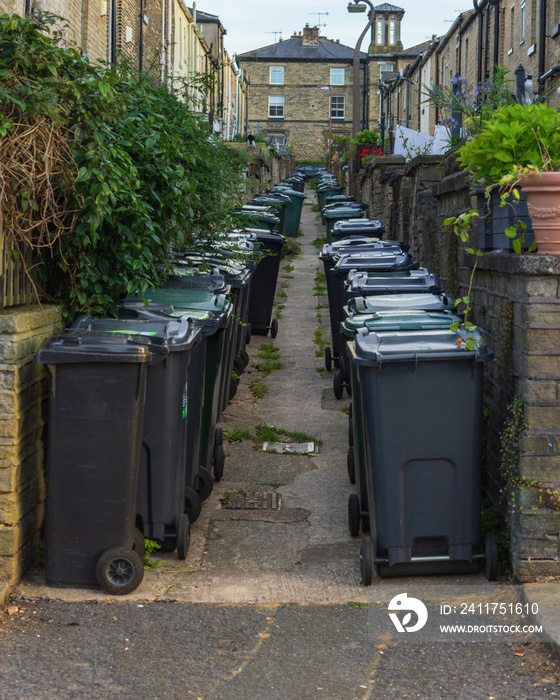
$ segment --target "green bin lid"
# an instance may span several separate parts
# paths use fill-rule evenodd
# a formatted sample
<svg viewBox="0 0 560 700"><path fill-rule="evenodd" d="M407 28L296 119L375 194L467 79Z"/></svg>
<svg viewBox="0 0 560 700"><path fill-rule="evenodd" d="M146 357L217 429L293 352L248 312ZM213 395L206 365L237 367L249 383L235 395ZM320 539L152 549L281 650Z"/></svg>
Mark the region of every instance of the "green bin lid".
<svg viewBox="0 0 560 700"><path fill-rule="evenodd" d="M304 200L308 197L302 192L297 191L285 186L280 187L275 185L274 189L279 191L286 192L290 199L300 199Z"/></svg>
<svg viewBox="0 0 560 700"><path fill-rule="evenodd" d="M205 335L211 335L219 329L227 327L233 308L232 303L223 295L213 295L213 299L209 299L206 293L192 290L158 289L146 290L142 297L127 298L121 302L123 308L119 314L121 318L126 318L128 314L137 315L141 318L150 318L158 316L173 318L184 317L192 321L195 326L203 327ZM148 302L147 307L144 300Z"/></svg>
<svg viewBox="0 0 560 700"><path fill-rule="evenodd" d="M398 293L408 294L413 293L440 293L442 290L439 279L435 274L431 273L425 268L386 273L374 272L348 272L348 291L353 296L365 296Z"/></svg>
<svg viewBox="0 0 560 700"><path fill-rule="evenodd" d="M399 310L382 310L367 314L351 314L342 324L343 332L349 337L353 337L360 328L366 328L370 331L378 332L391 330L398 331L422 331L436 329L448 329L455 323L461 323L462 319L450 309L443 309L438 311L415 309L403 309Z"/></svg>
<svg viewBox="0 0 560 700"><path fill-rule="evenodd" d="M362 210L358 208L354 208L341 206L330 210L328 209L323 211L323 215L325 219L333 219L338 220L352 218L363 218L364 214Z"/></svg>
<svg viewBox="0 0 560 700"><path fill-rule="evenodd" d="M36 355L36 361L41 364L55 365L62 364L97 363L133 363L137 364L160 361L166 358L169 351L167 344L163 343L160 339L148 336L130 335L124 336L106 333L92 333L86 330L82 331L70 329L62 333L56 334L43 342Z"/></svg>
<svg viewBox="0 0 560 700"><path fill-rule="evenodd" d="M332 273L340 275L347 276L350 271L366 270L371 271L377 270L388 271L410 270L419 265L409 253L401 251L400 247L392 248L382 248L372 249L362 252L341 255L333 268Z"/></svg>

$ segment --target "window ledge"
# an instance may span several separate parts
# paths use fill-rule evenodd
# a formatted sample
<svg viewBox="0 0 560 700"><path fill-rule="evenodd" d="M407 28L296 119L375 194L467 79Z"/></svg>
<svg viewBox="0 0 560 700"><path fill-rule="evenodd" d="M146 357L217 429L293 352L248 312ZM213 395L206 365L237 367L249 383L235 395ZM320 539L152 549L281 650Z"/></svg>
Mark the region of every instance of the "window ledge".
<svg viewBox="0 0 560 700"><path fill-rule="evenodd" d="M552 30L550 34L550 38L554 39L560 36L560 24L557 24Z"/></svg>

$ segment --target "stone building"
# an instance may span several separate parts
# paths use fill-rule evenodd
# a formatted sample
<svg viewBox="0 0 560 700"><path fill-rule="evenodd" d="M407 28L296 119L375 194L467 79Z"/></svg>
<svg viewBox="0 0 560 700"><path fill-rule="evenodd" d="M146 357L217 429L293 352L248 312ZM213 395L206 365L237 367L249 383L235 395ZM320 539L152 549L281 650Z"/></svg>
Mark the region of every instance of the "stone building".
<svg viewBox="0 0 560 700"><path fill-rule="evenodd" d="M330 123L333 134L351 134L352 122L352 67L354 50L338 42L319 36L319 28L306 25L303 32L295 33L290 39L237 56L241 68L247 71L250 81L249 94L248 127L250 133L265 133L279 146L290 146L298 159L325 159ZM329 116L330 94L328 87L332 85L332 108ZM366 65L367 55L360 53L361 64Z"/></svg>

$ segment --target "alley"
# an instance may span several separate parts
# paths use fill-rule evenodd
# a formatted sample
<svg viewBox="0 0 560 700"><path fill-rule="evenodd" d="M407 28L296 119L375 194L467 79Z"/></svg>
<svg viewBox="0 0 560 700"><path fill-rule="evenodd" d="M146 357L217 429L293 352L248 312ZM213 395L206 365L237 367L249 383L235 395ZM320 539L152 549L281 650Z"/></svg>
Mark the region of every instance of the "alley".
<svg viewBox="0 0 560 700"><path fill-rule="evenodd" d="M273 699L463 698L470 700L544 698L560 695L557 667L548 647L535 641L505 639L477 643L458 640L411 639L397 632L387 613L387 602L404 591L423 600L434 617L440 603L455 600L517 602L517 589L507 583L488 584L483 576L375 580L370 589L359 585L359 540L349 537L345 508L351 489L346 472L348 418L344 408L348 402L334 400L331 374L325 372L314 341L319 316L324 337L328 338L328 320L317 280L321 269L314 240L324 232L313 209L313 193L310 189L302 218L301 254L283 263L276 301L283 306L276 340L254 335L249 349L250 363L237 395L221 418L226 438L226 472L192 528L191 551L183 563L173 554L155 554L163 565L146 572L143 584L134 593L119 600L98 591L46 588L40 567L31 571L20 584L6 614L0 617L0 700L93 698L100 700L267 697ZM311 455L273 454L254 447L259 426L269 426L286 433L305 434L317 444ZM257 399L255 384L261 381L263 358L271 344L278 348L280 367L262 380L269 391ZM245 507L266 493L268 508Z"/></svg>

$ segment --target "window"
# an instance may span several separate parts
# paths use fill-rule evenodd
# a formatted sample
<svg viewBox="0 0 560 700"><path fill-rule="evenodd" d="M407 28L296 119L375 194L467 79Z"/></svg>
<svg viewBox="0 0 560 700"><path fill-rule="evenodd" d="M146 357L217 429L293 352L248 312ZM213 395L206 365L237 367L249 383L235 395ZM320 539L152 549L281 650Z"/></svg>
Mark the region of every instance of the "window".
<svg viewBox="0 0 560 700"><path fill-rule="evenodd" d="M377 45L383 45L384 43L384 21L381 17L377 21Z"/></svg>
<svg viewBox="0 0 560 700"><path fill-rule="evenodd" d="M389 29L389 44L393 46L396 42L396 21L393 19L390 20Z"/></svg>
<svg viewBox="0 0 560 700"><path fill-rule="evenodd" d="M267 134L269 138L271 144L275 145L279 147L284 147L286 144L286 135L284 134Z"/></svg>
<svg viewBox="0 0 560 700"><path fill-rule="evenodd" d="M526 36L526 5L525 0L522 0L520 5L521 19L520 25L521 23L521 29L520 44L524 44Z"/></svg>
<svg viewBox="0 0 560 700"><path fill-rule="evenodd" d="M269 96L269 118L284 118L284 96Z"/></svg>
<svg viewBox="0 0 560 700"><path fill-rule="evenodd" d="M345 96L332 95L332 108L331 113L332 119L345 119Z"/></svg>
<svg viewBox="0 0 560 700"><path fill-rule="evenodd" d="M510 46L513 47L514 42L515 20L515 7L511 7L510 20Z"/></svg>
<svg viewBox="0 0 560 700"><path fill-rule="evenodd" d="M394 70L394 64L388 63L381 63L379 67L380 71L380 75L382 77L383 72L393 72Z"/></svg>
<svg viewBox="0 0 560 700"><path fill-rule="evenodd" d="M330 68L330 85L345 85L345 68Z"/></svg>
<svg viewBox="0 0 560 700"><path fill-rule="evenodd" d="M270 66L270 84L284 84L284 66Z"/></svg>

